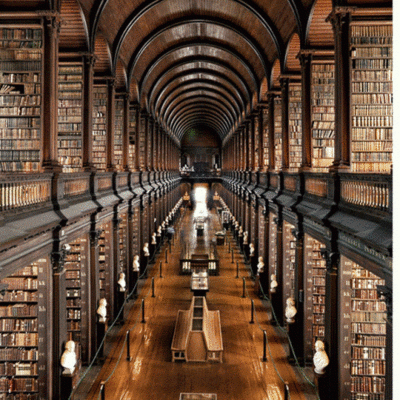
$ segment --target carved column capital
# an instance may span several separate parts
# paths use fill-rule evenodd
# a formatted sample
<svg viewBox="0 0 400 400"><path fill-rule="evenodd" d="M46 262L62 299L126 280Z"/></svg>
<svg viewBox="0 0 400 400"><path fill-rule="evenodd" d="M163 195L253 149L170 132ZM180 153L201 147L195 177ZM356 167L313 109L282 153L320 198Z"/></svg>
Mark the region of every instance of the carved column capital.
<svg viewBox="0 0 400 400"><path fill-rule="evenodd" d="M392 314L393 310L392 299L392 289L386 286L382 285L377 285L377 291L379 296L385 301L387 312L387 318L389 323L392 323Z"/></svg>
<svg viewBox="0 0 400 400"><path fill-rule="evenodd" d="M324 248L320 250L320 251L322 258L325 259L326 263L326 267L328 272L333 272L331 271L337 270L337 266L339 261L340 255L339 253L330 251L328 249Z"/></svg>
<svg viewBox="0 0 400 400"><path fill-rule="evenodd" d="M58 250L51 252L50 256L51 264L53 269L53 273L62 273L64 270L65 263L67 259L68 254L70 254L70 246L66 244L65 244Z"/></svg>

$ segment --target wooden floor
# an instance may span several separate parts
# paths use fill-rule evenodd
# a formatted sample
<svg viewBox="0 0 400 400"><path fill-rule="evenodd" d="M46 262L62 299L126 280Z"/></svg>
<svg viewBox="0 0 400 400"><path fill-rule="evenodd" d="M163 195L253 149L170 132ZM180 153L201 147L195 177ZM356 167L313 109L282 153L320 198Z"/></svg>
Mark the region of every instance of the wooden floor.
<svg viewBox="0 0 400 400"><path fill-rule="evenodd" d="M210 310L220 310L224 350L222 363L199 363L171 362L171 343L178 309L188 310L192 296L190 289L190 276L179 276L179 258L182 240L190 241L190 248L207 249L214 232L221 229L217 215L212 212L206 226L205 236L197 238L193 228L193 212L187 212L176 227L176 239L166 265L164 257L167 244L163 247L145 282L142 287L137 300L126 317L125 324L115 336L107 358L97 376L90 384L87 393L83 393L84 382L73 399L99 399L100 381L106 381L104 398L116 400L138 399L143 400L178 400L181 393L216 393L218 400L273 400L284 399L283 380L289 382L291 400L315 399L314 391L309 384L303 384L300 375L286 361L286 353L280 342L280 336L269 323L270 315L261 301L254 295L253 284L239 251L228 236L235 251L235 263L231 262L228 245L218 246L221 261L220 276L210 276L210 291L207 295L207 303ZM263 348L263 336L261 328L267 331L272 356L267 352L268 362L262 362ZM250 298L255 300L258 323L250 324ZM126 332L131 329L130 340L132 361L126 361ZM141 323L140 302L145 296L145 323ZM249 297L242 298L243 276L246 280ZM155 298L151 297L150 283L153 276L155 281ZM236 259L240 262L240 279L236 279ZM163 278L159 277L159 261L163 262ZM277 375L274 364L281 377Z"/></svg>

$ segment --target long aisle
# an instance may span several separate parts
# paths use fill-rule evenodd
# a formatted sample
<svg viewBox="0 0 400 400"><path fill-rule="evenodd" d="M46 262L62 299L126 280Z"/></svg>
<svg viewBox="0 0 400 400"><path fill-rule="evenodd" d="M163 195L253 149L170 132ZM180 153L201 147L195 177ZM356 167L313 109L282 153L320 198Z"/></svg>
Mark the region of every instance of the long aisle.
<svg viewBox="0 0 400 400"><path fill-rule="evenodd" d="M190 290L190 276L179 276L179 257L183 239L190 240L190 247L198 252L202 248L207 249L215 231L221 230L216 212L211 213L206 223L205 235L201 238L197 238L193 222L193 212L187 212L180 225L176 227L176 238L170 254L168 251L168 263L165 263L165 252L169 247L165 244L140 292L139 297L129 314L114 346L104 364L99 375L86 399L99 399L100 381L105 381L105 399L178 400L181 393L216 393L218 400L271 400L284 399L283 385L274 368L274 363L283 380L290 382L290 396L291 400L315 398L311 393L305 395L300 392L308 389L297 382L296 373L286 361L286 355L275 331L268 323L268 314L258 298L253 294L253 285L238 250L235 245L235 263L231 264L231 256L228 250L228 245L218 246L220 258L220 276L210 276L210 290L206 297L209 310L220 310L224 350L223 355L223 363L198 363L172 362L170 348L178 310L189 310L192 294ZM268 361L262 363L263 347L263 335L258 323L250 324L250 298L242 298L242 277L246 278L249 296L255 301L257 317L262 329L266 329L274 362L267 353ZM132 361L127 361L124 341L129 328ZM141 323L141 315L140 308L141 300L146 294L145 305L145 323ZM155 298L151 297L150 281L154 276L155 286ZM240 279L236 279L236 260L240 261ZM163 263L162 274L164 278L159 277L159 262Z"/></svg>

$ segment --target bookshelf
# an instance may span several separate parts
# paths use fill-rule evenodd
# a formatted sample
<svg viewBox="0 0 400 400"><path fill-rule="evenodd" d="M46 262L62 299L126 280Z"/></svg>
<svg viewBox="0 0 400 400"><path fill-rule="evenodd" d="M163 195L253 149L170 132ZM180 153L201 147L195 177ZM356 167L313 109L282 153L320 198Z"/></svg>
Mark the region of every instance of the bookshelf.
<svg viewBox="0 0 400 400"><path fill-rule="evenodd" d="M41 103L43 34L40 26L26 26L20 27L0 25L0 172L39 172L41 157L40 151L41 135Z"/></svg>
<svg viewBox="0 0 400 400"><path fill-rule="evenodd" d="M38 400L42 398L47 398L47 376L48 372L47 357L47 319L46 315L47 299L46 288L49 265L48 258L43 258L19 270L8 277L1 280L0 282L8 285L4 295L0 297L0 399L31 399Z"/></svg>
<svg viewBox="0 0 400 400"><path fill-rule="evenodd" d="M282 99L279 97L274 97L274 133L275 155L275 169L279 171L282 167L282 154L283 150L282 135Z"/></svg>
<svg viewBox="0 0 400 400"><path fill-rule="evenodd" d="M330 62L313 62L311 69L311 110L312 132L312 166L314 171L319 172L328 172L328 167L332 165L334 159L335 123L335 68L333 60Z"/></svg>
<svg viewBox="0 0 400 400"><path fill-rule="evenodd" d="M146 128L147 120L145 116L141 115L140 117L139 132L139 142L138 146L139 158L139 164L140 170L145 170L147 166L145 165L146 153Z"/></svg>
<svg viewBox="0 0 400 400"><path fill-rule="evenodd" d="M385 400L386 314L386 306L384 301L379 298L376 288L377 285L384 285L385 281L360 265L342 255L341 260L341 299L341 320L340 343L342 344L340 352L340 364L344 367L340 370L342 398L346 400L360 399L371 400Z"/></svg>
<svg viewBox="0 0 400 400"><path fill-rule="evenodd" d="M277 226L274 220L276 216L276 215L271 212L269 214L269 253L268 251L269 257L269 277L268 286L269 288L271 274L276 274L277 264L277 250L276 246L277 240Z"/></svg>
<svg viewBox="0 0 400 400"><path fill-rule="evenodd" d="M136 110L134 109L130 109L129 114L129 166L131 170L135 170L135 153L136 131Z"/></svg>
<svg viewBox="0 0 400 400"><path fill-rule="evenodd" d="M115 117L114 140L114 163L118 172L123 170L123 130L124 108L124 98L115 98Z"/></svg>
<svg viewBox="0 0 400 400"><path fill-rule="evenodd" d="M297 172L301 165L302 161L302 113L301 82L289 82L289 171L293 172Z"/></svg>
<svg viewBox="0 0 400 400"><path fill-rule="evenodd" d="M291 231L296 228L287 221L284 221L283 230L283 249L284 253L283 262L283 296L284 306L286 306L286 301L289 296L295 298L295 280L296 246L296 240Z"/></svg>
<svg viewBox="0 0 400 400"><path fill-rule="evenodd" d="M106 85L95 85L93 88L93 157L93 163L99 171L106 171L106 154L107 148L106 144L107 132L107 108L108 90Z"/></svg>
<svg viewBox="0 0 400 400"><path fill-rule="evenodd" d="M269 164L269 119L270 115L269 108L267 107L263 107L262 110L262 121L263 125L262 129L263 141L263 157L262 166L265 171L268 168Z"/></svg>
<svg viewBox="0 0 400 400"><path fill-rule="evenodd" d="M392 48L392 24L387 24L358 24L351 27L351 120L351 168L353 172L368 172L389 173L392 165L392 139L393 117Z"/></svg>
<svg viewBox="0 0 400 400"><path fill-rule="evenodd" d="M140 256L140 242L139 244L140 236L140 206L139 208L138 206L133 209L132 222L133 235L132 238L132 248L133 256L138 255Z"/></svg>
<svg viewBox="0 0 400 400"><path fill-rule="evenodd" d="M254 164L254 170L258 170L260 165L260 119L258 115L254 119L254 161L253 166Z"/></svg>
<svg viewBox="0 0 400 400"><path fill-rule="evenodd" d="M82 117L83 95L83 68L82 63L68 63L60 62L59 66L58 101L58 159L63 171L67 173L80 171L82 167Z"/></svg>
<svg viewBox="0 0 400 400"><path fill-rule="evenodd" d="M100 226L101 233L99 241L99 294L100 298L106 298L108 306L108 310L112 309L111 304L112 304L111 293L111 279L110 275L112 268L111 269L112 252L111 254L112 248L111 244L112 236L112 226L111 222L107 222Z"/></svg>
<svg viewBox="0 0 400 400"><path fill-rule="evenodd" d="M305 238L305 299L304 303L305 311L305 332L304 336L305 356L305 361L311 364L314 353L315 346L315 341L319 339L323 341L325 334L325 303L326 263L321 254L321 249L325 246L320 242L306 233Z"/></svg>
<svg viewBox="0 0 400 400"><path fill-rule="evenodd" d="M127 213L121 214L121 221L119 225L119 272L123 272L127 276L128 270L127 272L128 258L127 250L128 242L128 217Z"/></svg>

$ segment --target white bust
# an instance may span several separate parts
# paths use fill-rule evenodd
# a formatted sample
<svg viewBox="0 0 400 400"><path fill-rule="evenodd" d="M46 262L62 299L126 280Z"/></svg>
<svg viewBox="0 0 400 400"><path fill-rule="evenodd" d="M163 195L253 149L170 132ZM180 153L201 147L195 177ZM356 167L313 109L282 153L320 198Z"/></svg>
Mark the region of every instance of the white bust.
<svg viewBox="0 0 400 400"><path fill-rule="evenodd" d="M133 271L138 272L139 272L140 268L139 257L139 255L135 255L134 257L133 264Z"/></svg>
<svg viewBox="0 0 400 400"><path fill-rule="evenodd" d="M278 284L276 280L276 276L275 274L271 274L270 293L274 293L276 292L276 288L278 285Z"/></svg>
<svg viewBox="0 0 400 400"><path fill-rule="evenodd" d="M143 251L145 257L149 257L150 256L149 247L149 243L147 242L144 244Z"/></svg>
<svg viewBox="0 0 400 400"><path fill-rule="evenodd" d="M239 237L242 237L243 235L243 229L240 225L239 231L238 235L239 233Z"/></svg>
<svg viewBox="0 0 400 400"><path fill-rule="evenodd" d="M105 298L101 298L99 301L99 306L97 310L97 313L99 317L99 321L100 323L104 323L106 322L107 312L106 305L107 307L107 302Z"/></svg>
<svg viewBox="0 0 400 400"><path fill-rule="evenodd" d="M265 266L263 259L263 258L261 255L258 259L257 270L257 275L259 275L259 274L264 272L264 264Z"/></svg>
<svg viewBox="0 0 400 400"><path fill-rule="evenodd" d="M75 350L75 342L71 340L67 341L65 345L65 349L61 357L61 365L64 369L62 373L64 375L68 375L73 373L75 369L75 367L77 363L77 358Z"/></svg>
<svg viewBox="0 0 400 400"><path fill-rule="evenodd" d="M325 351L325 347L323 342L321 340L317 340L315 343L315 349L316 351L313 358L314 368L315 366L314 370L316 373L321 375L325 373L324 369L329 365L329 359Z"/></svg>
<svg viewBox="0 0 400 400"><path fill-rule="evenodd" d="M161 236L162 232L162 228L159 224L157 231L157 236Z"/></svg>
<svg viewBox="0 0 400 400"><path fill-rule="evenodd" d="M285 315L288 323L292 323L294 322L294 318L297 313L297 309L295 307L295 301L293 297L289 297L288 299L287 297L286 304Z"/></svg>
<svg viewBox="0 0 400 400"><path fill-rule="evenodd" d="M156 245L157 243L156 234L155 231L152 235L151 242L152 245Z"/></svg>
<svg viewBox="0 0 400 400"><path fill-rule="evenodd" d="M117 283L118 283L119 287L119 291L121 292L125 292L126 288L126 286L125 273L121 272L119 275L119 279Z"/></svg>
<svg viewBox="0 0 400 400"><path fill-rule="evenodd" d="M253 243L250 243L249 248L249 253L250 257L252 257L256 254L254 254L255 252L255 248Z"/></svg>
<svg viewBox="0 0 400 400"><path fill-rule="evenodd" d="M248 243L248 233L246 230L243 235L243 244L247 245Z"/></svg>
<svg viewBox="0 0 400 400"><path fill-rule="evenodd" d="M161 228L164 229L165 229L165 221L163 221L161 225Z"/></svg>

